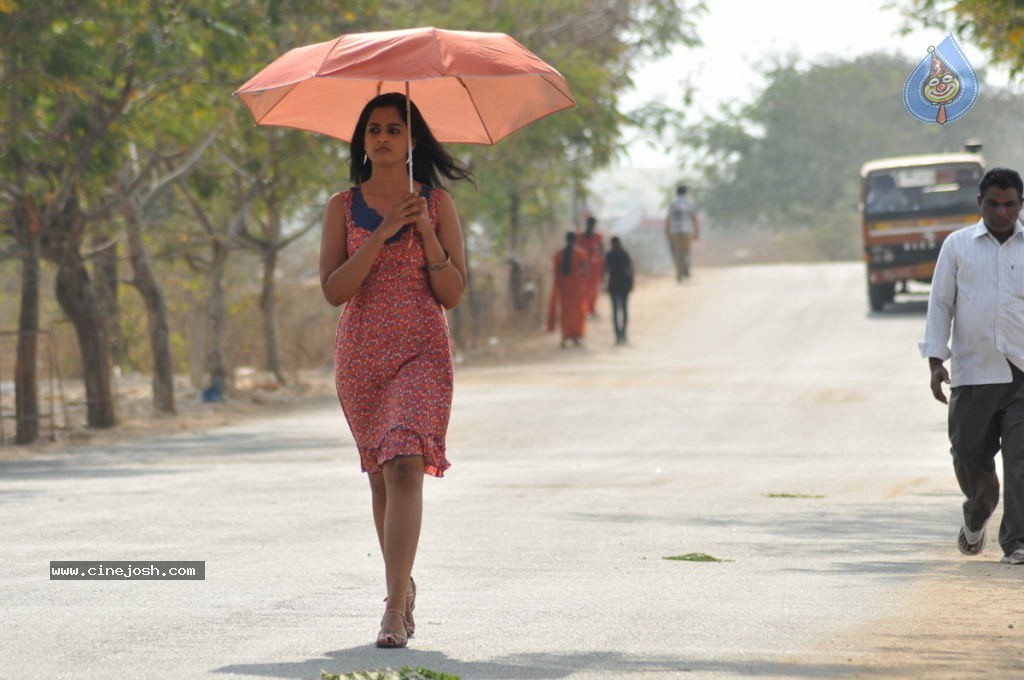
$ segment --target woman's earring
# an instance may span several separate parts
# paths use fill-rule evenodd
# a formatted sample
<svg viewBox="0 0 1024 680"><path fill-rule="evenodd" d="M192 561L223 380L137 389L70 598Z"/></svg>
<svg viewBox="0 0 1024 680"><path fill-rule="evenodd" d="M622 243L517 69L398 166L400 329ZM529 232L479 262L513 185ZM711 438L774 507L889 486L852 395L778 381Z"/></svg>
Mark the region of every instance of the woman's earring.
<svg viewBox="0 0 1024 680"><path fill-rule="evenodd" d="M368 153L364 153L364 158L363 165L365 165L369 163Z"/></svg>

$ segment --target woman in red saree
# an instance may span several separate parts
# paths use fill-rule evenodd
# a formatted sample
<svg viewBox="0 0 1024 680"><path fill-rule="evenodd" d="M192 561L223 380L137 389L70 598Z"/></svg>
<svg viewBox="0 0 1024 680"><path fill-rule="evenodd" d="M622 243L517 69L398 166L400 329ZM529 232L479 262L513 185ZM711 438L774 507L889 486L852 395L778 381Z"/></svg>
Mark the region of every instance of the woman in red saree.
<svg viewBox="0 0 1024 680"><path fill-rule="evenodd" d="M584 335L589 287L589 269L586 253L576 246L576 233L566 232L566 246L558 251L553 258L553 285L549 304L547 330L552 333L555 329L555 320L558 316L562 334L561 345L564 349L570 341L578 347Z"/></svg>

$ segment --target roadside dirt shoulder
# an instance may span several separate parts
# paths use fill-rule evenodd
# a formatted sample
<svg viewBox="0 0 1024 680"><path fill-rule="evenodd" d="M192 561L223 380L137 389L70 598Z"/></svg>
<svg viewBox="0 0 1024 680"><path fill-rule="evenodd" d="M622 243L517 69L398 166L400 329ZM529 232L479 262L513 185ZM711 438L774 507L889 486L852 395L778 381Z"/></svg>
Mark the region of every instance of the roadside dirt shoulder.
<svg viewBox="0 0 1024 680"><path fill-rule="evenodd" d="M194 389L179 384L175 415L158 414L153 410L148 376L127 376L119 381L118 411L119 419L117 426L109 429L93 429L80 425L57 429L53 439L47 426L38 442L22 447L11 443L0 447L0 460L22 459L81 446L103 446L129 442L148 437L229 426L269 416L304 410L318 404L336 403L333 369L325 368L320 370L307 370L293 376L287 384L279 385L270 380L254 381L231 390L223 402L202 402ZM457 353L457 371L471 370L475 367L557 358L558 353L556 336L536 330L502 338L493 344L485 344L479 349ZM73 383L67 386L67 392L82 391ZM71 398L81 400L72 393Z"/></svg>
<svg viewBox="0 0 1024 680"><path fill-rule="evenodd" d="M1001 564L999 546L991 546L978 558L951 557L947 564L929 571L927 576L907 589L892 605L893 613L852 634L823 643L825 656L838 666L848 665L854 678L912 678L925 680L1019 678L1024 676L1024 567Z"/></svg>

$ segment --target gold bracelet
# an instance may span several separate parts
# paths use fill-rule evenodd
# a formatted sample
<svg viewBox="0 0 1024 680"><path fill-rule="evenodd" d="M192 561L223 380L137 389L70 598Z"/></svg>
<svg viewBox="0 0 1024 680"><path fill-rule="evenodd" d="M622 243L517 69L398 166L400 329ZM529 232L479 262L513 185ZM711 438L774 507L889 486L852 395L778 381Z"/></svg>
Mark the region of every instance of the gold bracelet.
<svg viewBox="0 0 1024 680"><path fill-rule="evenodd" d="M439 272L444 270L448 268L451 264L451 260L450 255L447 255L445 259L441 262L437 263L428 263L428 267L429 271L434 272Z"/></svg>

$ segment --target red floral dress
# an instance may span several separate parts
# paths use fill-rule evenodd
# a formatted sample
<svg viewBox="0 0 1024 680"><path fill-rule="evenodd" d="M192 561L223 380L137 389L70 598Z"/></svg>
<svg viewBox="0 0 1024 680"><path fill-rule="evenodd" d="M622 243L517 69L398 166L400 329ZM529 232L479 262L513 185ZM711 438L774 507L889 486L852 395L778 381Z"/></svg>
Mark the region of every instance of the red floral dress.
<svg viewBox="0 0 1024 680"><path fill-rule="evenodd" d="M339 322L335 344L336 385L340 403L359 450L363 472L379 473L384 463L398 456L423 456L426 473L440 478L450 465L445 455L445 437L452 407L453 371L451 340L444 310L430 289L426 259L420 236L408 225L387 241L359 290L344 307ZM382 217L367 206L358 185L343 193L348 253L354 253L382 221ZM430 219L436 231L442 190L424 186L421 193L428 201Z"/></svg>

